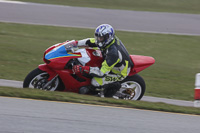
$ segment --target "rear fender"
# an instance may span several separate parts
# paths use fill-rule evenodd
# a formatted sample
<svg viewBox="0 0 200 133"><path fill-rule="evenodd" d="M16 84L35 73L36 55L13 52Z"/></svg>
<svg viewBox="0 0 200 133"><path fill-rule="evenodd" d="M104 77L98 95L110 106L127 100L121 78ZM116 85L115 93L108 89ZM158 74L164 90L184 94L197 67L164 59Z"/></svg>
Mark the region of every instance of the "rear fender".
<svg viewBox="0 0 200 133"><path fill-rule="evenodd" d="M49 75L48 81L52 80L57 74L56 72L49 68L47 64L42 64L38 66L39 69L48 73Z"/></svg>
<svg viewBox="0 0 200 133"><path fill-rule="evenodd" d="M130 55L130 57L134 65L129 74L129 76L133 75L145 69L155 63L155 59L152 57L148 56L134 55Z"/></svg>

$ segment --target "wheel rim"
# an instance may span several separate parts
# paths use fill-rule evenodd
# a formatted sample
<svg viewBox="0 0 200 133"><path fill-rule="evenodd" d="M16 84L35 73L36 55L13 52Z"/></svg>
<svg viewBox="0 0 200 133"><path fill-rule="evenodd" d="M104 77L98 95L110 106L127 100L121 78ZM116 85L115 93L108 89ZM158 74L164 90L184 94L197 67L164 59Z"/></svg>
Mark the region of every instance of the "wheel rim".
<svg viewBox="0 0 200 133"><path fill-rule="evenodd" d="M121 84L121 86L122 86L120 90L120 93L124 94L129 96L129 100L138 100L138 99L140 96L142 92L142 88L140 84L134 81L127 81Z"/></svg>
<svg viewBox="0 0 200 133"><path fill-rule="evenodd" d="M33 88L38 89L50 91L55 91L59 84L59 80L58 78L54 79L56 80L54 81L48 86L44 89L43 88L44 85L48 82L49 74L45 72L43 73L42 73L34 77L31 81L29 85L29 88Z"/></svg>

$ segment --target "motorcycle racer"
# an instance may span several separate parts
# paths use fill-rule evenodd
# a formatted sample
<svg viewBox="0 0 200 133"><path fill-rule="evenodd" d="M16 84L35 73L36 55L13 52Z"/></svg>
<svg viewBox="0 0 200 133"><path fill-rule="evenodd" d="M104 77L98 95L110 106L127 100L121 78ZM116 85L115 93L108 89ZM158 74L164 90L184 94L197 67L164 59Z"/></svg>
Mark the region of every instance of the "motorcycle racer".
<svg viewBox="0 0 200 133"><path fill-rule="evenodd" d="M140 100L143 96L145 92L146 88L145 81L138 73L143 70L155 63L155 59L149 56L135 55L129 55L126 49L122 43L115 35L114 29L109 24L104 24L97 27L94 38L89 38L77 41L73 40L55 44L51 46L44 51L43 58L44 64L40 64L40 65L29 73L24 80L23 84L23 88L31 88L49 91L76 92L74 93L93 95L103 97L111 97L119 99L134 100ZM83 48L79 49L78 50L78 46L88 46ZM99 47L99 49L89 47Z"/></svg>
<svg viewBox="0 0 200 133"><path fill-rule="evenodd" d="M103 88L108 84L112 83L116 83L118 87L114 86L118 89L122 86L116 81L121 81L128 76L128 75L133 64L126 49L123 44L115 34L115 32L112 26L108 24L101 24L96 28L95 33L95 38L89 38L73 42L73 45L79 46L79 47L83 46L94 47L98 47L101 51L103 56L104 62L103 60L101 68L88 66L76 65L73 66L73 72L76 73L86 73L92 75L93 77L91 84L96 87Z"/></svg>

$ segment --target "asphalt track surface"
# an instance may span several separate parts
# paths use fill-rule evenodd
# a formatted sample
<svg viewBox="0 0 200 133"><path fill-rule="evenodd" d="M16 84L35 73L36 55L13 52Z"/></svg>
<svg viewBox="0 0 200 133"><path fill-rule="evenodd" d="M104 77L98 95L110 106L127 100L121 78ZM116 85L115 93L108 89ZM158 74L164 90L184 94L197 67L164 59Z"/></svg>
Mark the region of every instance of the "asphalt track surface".
<svg viewBox="0 0 200 133"><path fill-rule="evenodd" d="M41 101L25 99L10 98L4 97L0 97L0 132L3 133L129 133L176 133L180 132L185 133L195 133L199 132L200 116L178 114L158 112L141 110L134 109L118 108L107 107L68 103Z"/></svg>
<svg viewBox="0 0 200 133"><path fill-rule="evenodd" d="M55 5L41 4L21 2L7 2L0 0L0 22L7 22L22 23L44 25L49 25L71 27L94 28L103 23L108 23L112 25L116 30L129 31L141 32L158 33L188 35L200 35L200 15L196 14L189 14L167 13L150 12L136 11L114 10L106 9L102 9L79 7L63 6Z"/></svg>

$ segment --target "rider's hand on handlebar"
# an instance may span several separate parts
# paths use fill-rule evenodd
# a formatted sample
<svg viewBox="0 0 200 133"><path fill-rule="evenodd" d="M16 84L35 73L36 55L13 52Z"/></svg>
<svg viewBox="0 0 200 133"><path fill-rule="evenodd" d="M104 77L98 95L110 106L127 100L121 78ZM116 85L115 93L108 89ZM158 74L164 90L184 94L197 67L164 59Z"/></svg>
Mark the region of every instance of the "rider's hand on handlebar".
<svg viewBox="0 0 200 133"><path fill-rule="evenodd" d="M90 70L90 67L89 66L75 65L74 65L72 69L73 73L77 74L78 73L83 73L83 72L87 74L89 74Z"/></svg>
<svg viewBox="0 0 200 133"><path fill-rule="evenodd" d="M72 41L72 42L67 45L69 45L73 47L76 47L78 45L78 41Z"/></svg>

